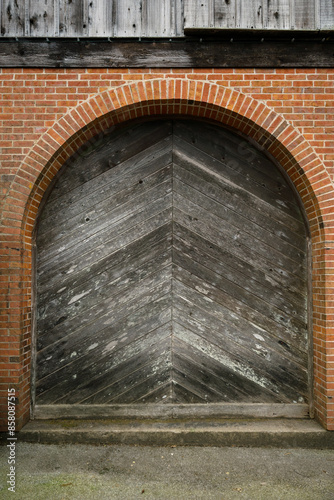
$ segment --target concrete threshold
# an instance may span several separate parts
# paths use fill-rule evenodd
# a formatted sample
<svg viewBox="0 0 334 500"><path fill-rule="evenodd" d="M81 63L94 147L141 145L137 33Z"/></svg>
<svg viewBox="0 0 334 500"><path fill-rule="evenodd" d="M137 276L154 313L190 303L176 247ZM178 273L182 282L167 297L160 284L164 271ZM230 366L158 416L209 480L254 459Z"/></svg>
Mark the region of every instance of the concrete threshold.
<svg viewBox="0 0 334 500"><path fill-rule="evenodd" d="M170 420L166 421L117 419L89 420L32 420L18 434L18 441L42 443L47 444L92 444L97 445L116 444L158 446L204 446L227 447L261 447L286 448L334 449L334 432L324 430L315 420L305 419L242 419L234 419Z"/></svg>

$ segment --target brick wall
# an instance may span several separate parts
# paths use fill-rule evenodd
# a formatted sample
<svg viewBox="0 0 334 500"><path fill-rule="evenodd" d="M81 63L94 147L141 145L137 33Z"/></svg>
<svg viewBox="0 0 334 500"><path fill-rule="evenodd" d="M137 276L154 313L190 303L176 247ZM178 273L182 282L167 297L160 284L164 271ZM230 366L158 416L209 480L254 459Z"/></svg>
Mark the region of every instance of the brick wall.
<svg viewBox="0 0 334 500"><path fill-rule="evenodd" d="M198 116L223 123L251 137L274 156L287 172L301 197L309 223L312 241L313 327L314 364L314 398L316 418L328 429L334 430L334 273L334 84L334 70L310 69L306 70L282 69L262 70L254 69L182 70L40 69L2 69L0 76L0 165L2 206L0 251L1 259L0 389L2 420L5 431L7 387L15 387L18 398L18 428L29 419L31 322L31 266L32 232L38 206L52 178L69 155L96 133L118 122L150 114L176 114Z"/></svg>

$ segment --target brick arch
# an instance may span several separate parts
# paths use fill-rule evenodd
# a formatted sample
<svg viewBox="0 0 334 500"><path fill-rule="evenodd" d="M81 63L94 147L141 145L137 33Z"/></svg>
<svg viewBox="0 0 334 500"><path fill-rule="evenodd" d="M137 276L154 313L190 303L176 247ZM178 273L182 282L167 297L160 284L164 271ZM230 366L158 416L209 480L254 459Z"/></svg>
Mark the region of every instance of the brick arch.
<svg viewBox="0 0 334 500"><path fill-rule="evenodd" d="M333 334L326 321L327 294L331 285L326 269L326 263L330 258L332 235L329 209L333 195L333 185L322 163L306 140L281 116L259 101L235 91L209 82L180 79L153 79L123 85L93 96L70 111L52 126L31 149L22 164L12 184L12 189L23 194L26 201L23 207L16 207L16 212L20 212L22 222L20 238L23 259L20 280L25 283L21 293L23 342L29 342L31 323L31 262L32 234L39 205L48 186L65 161L82 145L100 132L124 121L152 115L199 117L219 123L245 134L273 156L285 170L299 193L309 222L313 248L313 305L314 369L314 381L315 415L328 428L334 428L334 416L328 403L328 388L323 360L330 353L325 341ZM28 418L28 393L22 382L22 422ZM28 381L29 349L22 348L23 380ZM9 205L5 210L11 210Z"/></svg>

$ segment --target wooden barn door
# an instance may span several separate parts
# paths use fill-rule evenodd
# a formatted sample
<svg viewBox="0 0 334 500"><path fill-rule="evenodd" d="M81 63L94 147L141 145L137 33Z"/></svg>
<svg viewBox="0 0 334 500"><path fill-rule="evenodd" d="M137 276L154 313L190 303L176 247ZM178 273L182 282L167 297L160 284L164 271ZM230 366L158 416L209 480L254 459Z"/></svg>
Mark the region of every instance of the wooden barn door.
<svg viewBox="0 0 334 500"><path fill-rule="evenodd" d="M52 189L40 216L37 233L37 290L36 405L78 404L193 403L306 403L308 399L307 270L307 239L304 221L294 193L276 166L266 157L243 139L222 128L200 122L175 120L140 123L109 134L71 159Z"/></svg>

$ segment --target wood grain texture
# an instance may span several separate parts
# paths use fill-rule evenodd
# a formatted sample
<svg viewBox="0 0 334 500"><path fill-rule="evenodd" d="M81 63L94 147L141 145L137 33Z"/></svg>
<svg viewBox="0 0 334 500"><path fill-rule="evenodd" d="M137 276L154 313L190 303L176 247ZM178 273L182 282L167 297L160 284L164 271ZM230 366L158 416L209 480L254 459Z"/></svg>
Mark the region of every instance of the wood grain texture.
<svg viewBox="0 0 334 500"><path fill-rule="evenodd" d="M263 33L259 39L259 33L237 33L233 35L233 43L229 42L232 34L223 30L223 38L214 36L200 41L196 38L189 41L181 39L170 42L164 41L157 42L148 40L144 42L128 41L124 42L115 40L111 43L105 40L95 41L91 39L86 42L60 38L47 41L22 39L18 41L0 39L0 67L63 68L140 68L144 67L161 68L268 68L276 67L285 68L332 68L334 63L333 53L333 36L329 33L323 43L324 34L318 33L313 35L307 34L305 39L298 40L298 31L287 32L285 40ZM265 37L265 43L261 43L261 37Z"/></svg>
<svg viewBox="0 0 334 500"><path fill-rule="evenodd" d="M0 0L1 8L1 37L98 37L135 38L146 37L155 38L182 37L191 30L215 29L268 30L280 31L289 30L317 30L334 28L333 2L329 0L125 0L82 0L78 1L66 0Z"/></svg>
<svg viewBox="0 0 334 500"><path fill-rule="evenodd" d="M222 128L194 121L161 121L129 126L104 136L82 154L68 161L52 190L40 216L37 234L37 288L38 302L37 335L36 400L38 405L154 404L279 403L308 403L307 367L308 363L306 230L297 200L282 175L270 160L243 139Z"/></svg>

